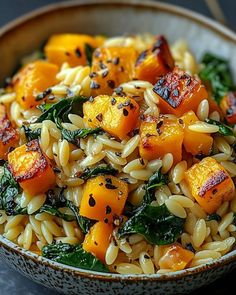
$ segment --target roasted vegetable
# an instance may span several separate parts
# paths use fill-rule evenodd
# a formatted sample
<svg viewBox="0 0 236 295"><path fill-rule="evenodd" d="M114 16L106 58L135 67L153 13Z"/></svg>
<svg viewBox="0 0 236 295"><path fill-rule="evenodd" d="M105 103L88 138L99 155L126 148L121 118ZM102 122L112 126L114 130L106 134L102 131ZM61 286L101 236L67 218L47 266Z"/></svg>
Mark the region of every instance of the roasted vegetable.
<svg viewBox="0 0 236 295"><path fill-rule="evenodd" d="M207 53L203 56L202 63L204 66L202 70L200 71L199 75L201 79L205 82L208 87L209 85L212 92L213 97L218 104L219 104L221 100L226 93L227 91L232 90L235 88L233 84L233 81L231 72L228 61L224 59L214 55L210 53Z"/></svg>
<svg viewBox="0 0 236 295"><path fill-rule="evenodd" d="M45 47L45 54L49 62L56 64L60 67L65 61L72 67L80 65L87 65L87 57L88 51L101 45L100 42L91 36L79 34L58 34L50 37Z"/></svg>
<svg viewBox="0 0 236 295"><path fill-rule="evenodd" d="M225 136L231 136L233 135L233 131L232 128L226 125L221 122L211 119L208 119L208 117L205 121L210 124L214 125L219 126L219 129L218 133Z"/></svg>
<svg viewBox="0 0 236 295"><path fill-rule="evenodd" d="M17 74L14 79L14 88L16 92L17 100L23 109L27 109L36 106L42 102L50 92L50 90L47 91L40 101L37 96L44 91L50 87L58 83L56 77L58 71L58 67L56 65L40 60L39 60L26 65Z"/></svg>
<svg viewBox="0 0 236 295"><path fill-rule="evenodd" d="M88 252L92 253L95 256L100 260L104 262L105 262L105 255L110 242L111 237L113 229L113 226L102 221L100 221L96 223L95 224L86 235L83 244L83 249Z"/></svg>
<svg viewBox="0 0 236 295"><path fill-rule="evenodd" d="M174 68L174 61L171 54L167 41L163 35L157 37L155 44L150 48L144 51L139 55L135 65L136 73L136 79L143 80L151 82L149 83L155 84L159 77L165 74L170 71Z"/></svg>
<svg viewBox="0 0 236 295"><path fill-rule="evenodd" d="M92 80L91 83L92 95L95 96L103 94L111 95L116 87L125 82L127 82L133 79L135 75L134 67L137 56L137 53L134 48L130 47L123 47L104 47L96 49L93 55L91 72L90 76Z"/></svg>
<svg viewBox="0 0 236 295"><path fill-rule="evenodd" d="M182 124L183 121L184 133L184 138L183 143L185 150L193 155L209 155L211 151L213 142L213 138L209 134L203 133L198 133L196 137L196 132L190 130L188 127L199 120L195 113L192 111L190 111L186 113L180 118Z"/></svg>
<svg viewBox="0 0 236 295"><path fill-rule="evenodd" d="M207 98L208 94L204 86L200 82L183 71L176 67L175 67L173 71L168 73L159 79L152 90L158 95L159 99L159 103L160 109L162 113L169 113L174 114L177 116L181 116L186 112L192 110L196 112L199 104L202 100Z"/></svg>
<svg viewBox="0 0 236 295"><path fill-rule="evenodd" d="M134 99L126 97L100 95L91 100L83 104L84 120L91 128L100 127L107 132L121 139L125 138L130 131L134 129L137 123L139 112L139 106Z"/></svg>
<svg viewBox="0 0 236 295"><path fill-rule="evenodd" d="M55 243L43 247L42 252L42 256L46 258L50 259L63 264L68 265L75 267L94 271L103 272L109 272L109 271L105 265L90 253L87 252L83 249L82 249L81 245L72 245L65 243L61 243L55 244Z"/></svg>
<svg viewBox="0 0 236 295"><path fill-rule="evenodd" d="M52 167L48 158L42 151L39 145L38 140L34 140L17 148L10 153L8 155L9 168L15 179L20 185L24 191L30 195L35 195L40 194L45 192L55 184L55 175Z"/></svg>
<svg viewBox="0 0 236 295"><path fill-rule="evenodd" d="M223 98L221 99L220 106L228 123L231 124L236 124L236 92L227 92Z"/></svg>
<svg viewBox="0 0 236 295"><path fill-rule="evenodd" d="M19 141L19 135L17 131L13 126L11 122L8 117L6 107L2 104L0 104L0 159L2 159L6 160L7 158L7 154L10 149L16 147Z"/></svg>
<svg viewBox="0 0 236 295"><path fill-rule="evenodd" d="M102 221L108 222L112 222L114 217L121 214L124 208L125 204L128 194L128 185L123 181L113 176L109 175L102 176L102 175L90 179L86 182L81 203L80 208L80 215L89 218Z"/></svg>
<svg viewBox="0 0 236 295"><path fill-rule="evenodd" d="M131 234L137 233L144 236L144 237L149 243L159 245L164 245L169 244L175 242L182 232L184 224L184 220L171 214L168 210L165 204L160 206L142 205L138 211L137 209L135 215L126 221L122 227L118 231L118 237L122 237L126 235Z"/></svg>
<svg viewBox="0 0 236 295"><path fill-rule="evenodd" d="M87 168L78 176L82 179L87 180L91 178L95 177L99 175L115 175L118 171L111 166L107 164L102 164L92 168Z"/></svg>
<svg viewBox="0 0 236 295"><path fill-rule="evenodd" d="M4 210L5 211L7 215L11 215L26 214L27 212L26 208L21 208L19 204L15 201L19 198L21 193L21 190L18 184L14 179L11 173L8 169L6 164L1 168L3 169L1 174L0 185L0 209Z"/></svg>
<svg viewBox="0 0 236 295"><path fill-rule="evenodd" d="M170 269L174 271L182 270L182 269L186 268L193 258L195 254L191 251L185 249L181 246L178 244L172 244L174 245L166 246L162 246L161 249L162 255L159 261L159 265L161 269Z"/></svg>
<svg viewBox="0 0 236 295"><path fill-rule="evenodd" d="M216 162L216 160L210 157L206 157L200 162L192 166L185 174L185 179L188 187L192 195L203 209L209 214L214 213L220 207L222 203L226 201L230 201L233 197L235 189L234 184L230 176L223 166Z"/></svg>
<svg viewBox="0 0 236 295"><path fill-rule="evenodd" d="M143 117L140 128L140 135L141 139L140 141L139 150L141 157L145 159L150 160L156 159L162 157L167 153L172 153L175 163L181 161L182 155L182 144L184 136L183 128L177 119L168 118L164 116L160 116L159 119L153 116L147 115Z"/></svg>
<svg viewBox="0 0 236 295"><path fill-rule="evenodd" d="M99 176L90 179L86 182L80 207L80 215L88 218L100 221L111 222L113 221L113 218L122 213L128 194L128 185L121 180L113 176L109 175Z"/></svg>

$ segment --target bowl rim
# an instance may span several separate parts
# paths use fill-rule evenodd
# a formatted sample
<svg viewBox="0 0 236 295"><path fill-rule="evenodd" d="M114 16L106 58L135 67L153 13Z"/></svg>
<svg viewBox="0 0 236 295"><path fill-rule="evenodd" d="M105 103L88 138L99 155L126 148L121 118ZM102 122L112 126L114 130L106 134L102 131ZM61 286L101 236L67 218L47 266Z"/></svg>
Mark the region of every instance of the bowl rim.
<svg viewBox="0 0 236 295"><path fill-rule="evenodd" d="M68 8L78 7L112 5L117 6L143 8L149 8L157 10L161 12L165 12L183 17L203 26L204 26L218 34L222 37L236 44L236 33L223 25L207 17L193 11L175 5L163 3L156 1L149 1L141 2L137 0L81 0L79 1L73 0L65 2L55 3L41 7L23 15L3 26L0 30L0 39L2 39L16 29L18 29L26 23L51 13L53 11L59 11ZM236 249L230 252L218 259L206 264L174 272L162 274L156 274L148 275L144 274L140 275L127 275L112 273L102 273L64 265L42 257L32 252L22 248L0 235L0 246L4 248L5 250L24 257L26 259L39 263L43 266L47 266L56 270L63 271L69 273L73 273L73 275L93 279L95 278L100 280L109 281L134 281L138 280L147 281L170 281L179 279L183 277L197 274L204 271L211 270L224 266L236 260Z"/></svg>

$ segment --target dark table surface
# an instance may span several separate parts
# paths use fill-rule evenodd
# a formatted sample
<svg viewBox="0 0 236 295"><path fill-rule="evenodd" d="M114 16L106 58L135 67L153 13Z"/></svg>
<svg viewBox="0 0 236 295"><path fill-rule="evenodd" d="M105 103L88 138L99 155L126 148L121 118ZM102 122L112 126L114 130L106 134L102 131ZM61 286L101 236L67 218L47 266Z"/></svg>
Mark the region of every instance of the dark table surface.
<svg viewBox="0 0 236 295"><path fill-rule="evenodd" d="M0 259L0 295L42 295L40 294L49 295L55 295L59 293L48 289L35 283L19 274L3 263L2 264ZM12 0L8 1L4 0L0 0L0 26L22 14L44 5L56 2L61 2L61 0L57 1L49 0ZM235 289L234 280L236 276L236 271L234 271L212 284L204 288L199 289L190 295L195 295L200 293L209 295L213 294L215 295L226 294L235 294ZM166 2L179 5L199 12L209 17L212 17L208 8L203 0L171 0ZM236 7L236 1L228 0L221 0L220 3L228 22L229 26L234 29L236 29L236 19L235 15Z"/></svg>

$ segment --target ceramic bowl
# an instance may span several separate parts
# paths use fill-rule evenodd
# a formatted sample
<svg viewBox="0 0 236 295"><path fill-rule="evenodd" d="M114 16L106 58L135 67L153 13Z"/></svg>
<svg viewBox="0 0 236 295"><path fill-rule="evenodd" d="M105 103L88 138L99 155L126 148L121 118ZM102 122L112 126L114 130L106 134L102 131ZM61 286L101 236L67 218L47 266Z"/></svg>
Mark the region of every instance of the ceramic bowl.
<svg viewBox="0 0 236 295"><path fill-rule="evenodd" d="M0 81L11 75L22 56L41 46L52 33L75 32L94 34L106 34L112 36L127 33L135 33L150 32L155 34L162 33L166 35L170 42L180 39L186 39L190 45L192 50L198 58L207 50L229 58L236 78L236 57L235 53L236 43L236 36L233 32L209 19L187 10L173 6L156 2L94 0L81 2L68 2L52 5L38 10L20 18L6 26L0 30L0 54L1 58ZM37 282L66 294L138 294L174 294L187 293L197 288L214 281L224 274L232 270L236 265L236 251L232 251L220 259L206 265L163 275L158 274L152 275L129 275L105 274L78 269L52 262L20 248L4 238L0 236L0 257L11 266L26 276Z"/></svg>

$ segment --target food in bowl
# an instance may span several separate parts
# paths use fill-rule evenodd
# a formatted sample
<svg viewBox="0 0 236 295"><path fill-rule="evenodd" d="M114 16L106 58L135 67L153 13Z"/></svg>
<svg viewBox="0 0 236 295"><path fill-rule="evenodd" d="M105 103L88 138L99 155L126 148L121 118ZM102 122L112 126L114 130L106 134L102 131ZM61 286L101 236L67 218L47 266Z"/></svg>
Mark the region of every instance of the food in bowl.
<svg viewBox="0 0 236 295"><path fill-rule="evenodd" d="M12 78L7 78L0 97L0 131L1 178L0 183L0 230L5 237L26 249L55 261L83 269L124 274L147 274L171 272L208 263L223 256L234 247L236 234L235 214L236 210L235 179L236 100L235 89L228 62L207 52L198 64L184 41L180 41L170 46L164 36L140 35L109 38L76 34L58 34L50 37L42 52L38 51L22 60L22 65Z"/></svg>

